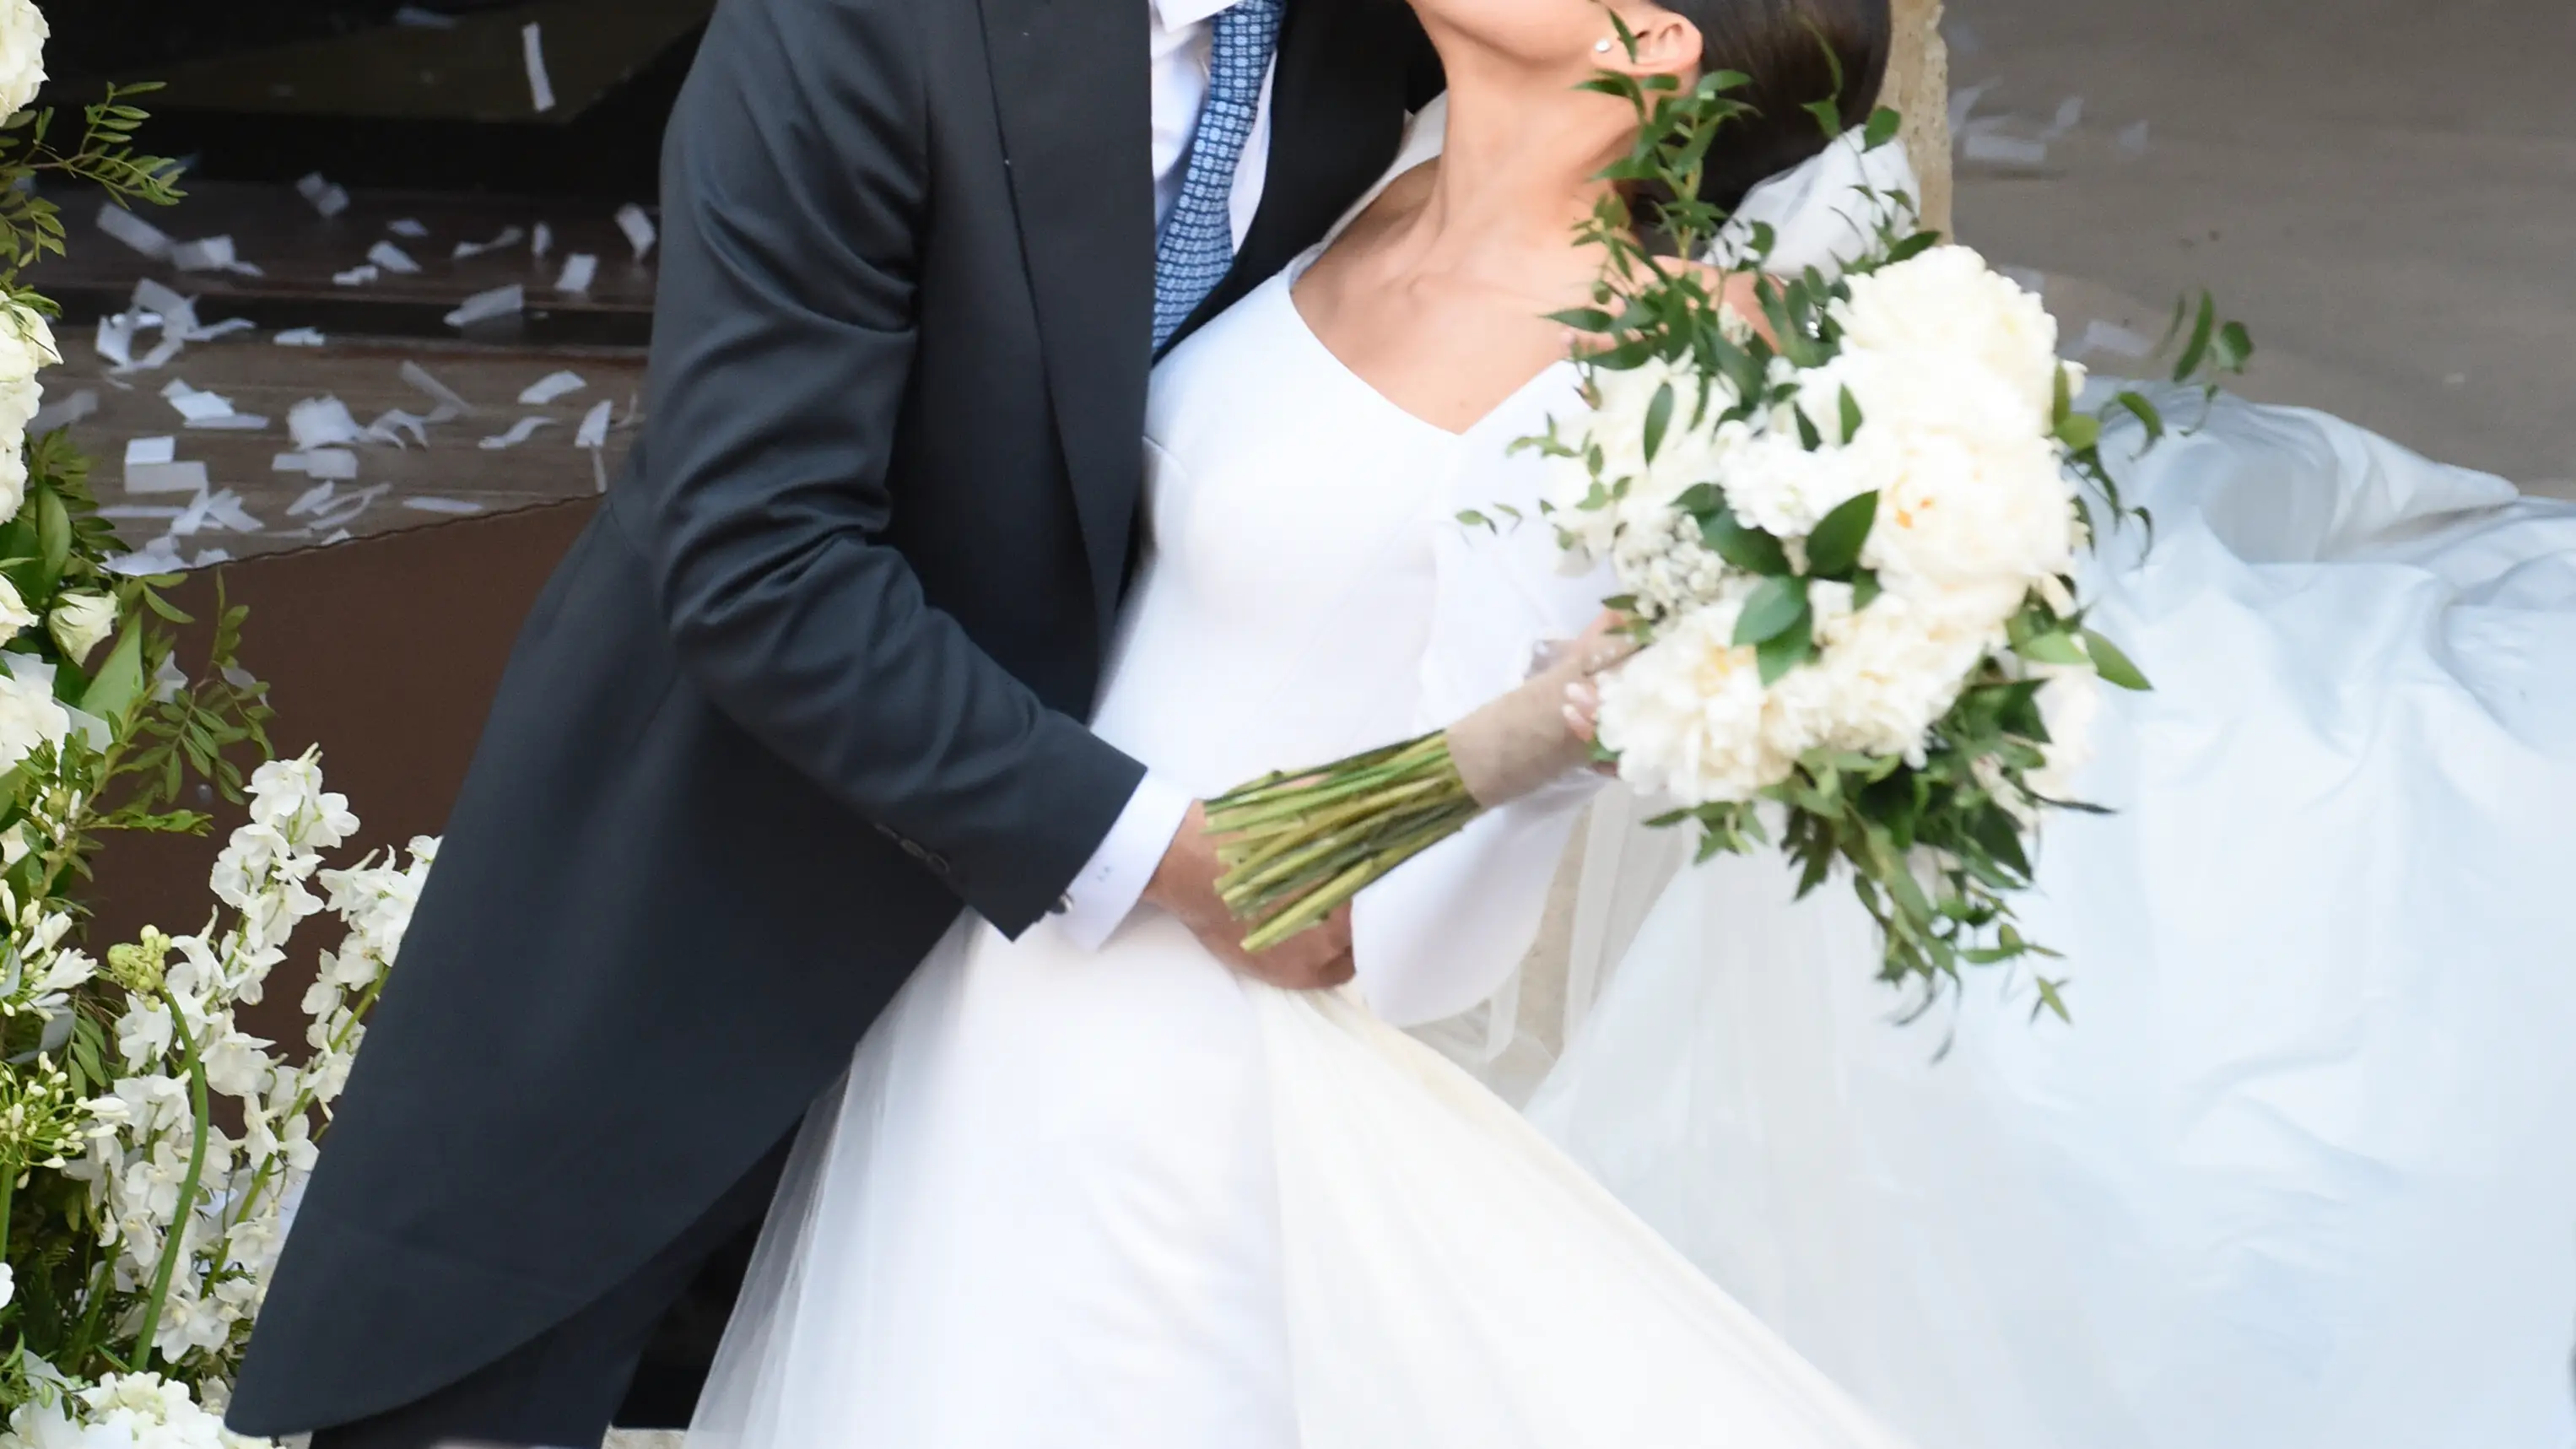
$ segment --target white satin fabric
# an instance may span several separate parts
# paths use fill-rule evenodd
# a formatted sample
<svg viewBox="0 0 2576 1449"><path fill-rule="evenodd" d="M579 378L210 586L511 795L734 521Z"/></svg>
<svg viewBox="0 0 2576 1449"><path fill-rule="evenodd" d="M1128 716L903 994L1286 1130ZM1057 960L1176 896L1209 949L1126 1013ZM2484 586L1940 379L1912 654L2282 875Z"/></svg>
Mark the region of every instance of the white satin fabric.
<svg viewBox="0 0 2576 1449"><path fill-rule="evenodd" d="M1472 1079L1380 1019L1426 1020L1483 1000L1520 960L1587 785L1581 780L1487 817L1365 893L1356 911L1359 991L1296 997L1239 981L1169 918L1146 911L1092 955L1044 923L1014 944L972 919L958 926L865 1040L846 1084L818 1107L798 1149L689 1442L696 1449L1645 1449L1876 1449L1896 1442ZM1095 727L1163 775L1205 794L1279 766L1325 760L1441 724L1522 679L1533 644L1579 631L1607 585L1560 575L1549 530L1471 531L1454 519L1462 507L1535 509L1539 468L1506 446L1573 402L1571 368L1551 369L1462 437L1407 415L1343 367L1305 326L1281 278L1184 345L1157 373L1149 418L1150 552Z"/></svg>
<svg viewBox="0 0 2576 1449"><path fill-rule="evenodd" d="M1874 975L1877 942L1842 881L1798 905L1776 858L1727 859L1677 877L1531 1110L1536 1123L1790 1342L1926 1449L2565 1449L2576 1440L2576 942L2565 905L2576 886L2576 506L2520 498L2501 480L2437 465L2326 415L2221 401L2204 428L2120 469L2125 490L2155 514L2153 553L2124 532L2087 584L2101 629L2127 645L2158 688L2111 699L2081 794L2119 813L2049 820L2025 917L2034 938L2061 950L2073 1025L2033 1017L2028 976L1976 975L1963 1002L1904 1029ZM2167 417L2188 424L2198 399L2167 396Z"/></svg>

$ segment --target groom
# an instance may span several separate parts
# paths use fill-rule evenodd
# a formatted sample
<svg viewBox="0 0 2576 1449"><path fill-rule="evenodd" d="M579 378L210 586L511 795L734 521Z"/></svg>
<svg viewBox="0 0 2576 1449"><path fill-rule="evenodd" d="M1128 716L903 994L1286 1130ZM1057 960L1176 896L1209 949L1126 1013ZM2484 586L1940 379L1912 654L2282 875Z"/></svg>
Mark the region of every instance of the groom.
<svg viewBox="0 0 2576 1449"><path fill-rule="evenodd" d="M790 0L722 0L670 127L663 175L664 247L647 430L628 470L539 600L516 650L438 864L287 1245L229 1412L242 1433L320 1431L314 1449L419 1449L446 1442L596 1445L655 1329L709 1256L759 1221L796 1125L918 962L964 910L1014 935L1045 921L1097 942L1143 897L1242 962L1194 805L1084 729L1134 548L1148 360L1312 244L1394 156L1405 112L1437 89L1436 62L1398 0ZM1327 940L1256 968L1293 986L1345 979L1347 946Z"/></svg>

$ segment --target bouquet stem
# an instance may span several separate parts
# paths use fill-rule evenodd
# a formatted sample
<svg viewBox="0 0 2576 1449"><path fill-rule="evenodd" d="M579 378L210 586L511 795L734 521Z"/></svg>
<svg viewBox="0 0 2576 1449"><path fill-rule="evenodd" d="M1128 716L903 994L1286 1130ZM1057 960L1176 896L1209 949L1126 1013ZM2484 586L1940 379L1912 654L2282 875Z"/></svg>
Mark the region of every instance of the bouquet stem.
<svg viewBox="0 0 2576 1449"><path fill-rule="evenodd" d="M1444 731L1307 770L1266 775L1208 803L1207 819L1227 871L1218 881L1219 894L1240 919L1259 922L1244 940L1246 951L1261 952L1319 924L1368 885L1461 829L1482 811L1459 772Z"/></svg>

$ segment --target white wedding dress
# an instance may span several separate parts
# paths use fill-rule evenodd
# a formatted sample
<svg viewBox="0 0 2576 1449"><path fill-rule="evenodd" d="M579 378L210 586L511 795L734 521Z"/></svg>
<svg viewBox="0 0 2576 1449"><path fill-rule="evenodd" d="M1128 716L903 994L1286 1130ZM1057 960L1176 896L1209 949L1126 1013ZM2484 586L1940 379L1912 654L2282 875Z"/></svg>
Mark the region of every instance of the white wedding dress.
<svg viewBox="0 0 2576 1449"><path fill-rule="evenodd" d="M2032 937L2062 951L2072 1025L2033 1016L2029 973L1973 975L1964 1000L1906 1028L1876 974L1877 940L1842 882L1797 905L1777 858L1726 859L1674 879L1531 1108L1533 1118L1748 1307L1925 1449L2570 1449L2576 1427L2576 926L2576 505L2519 497L2501 479L2440 466L2324 414L2221 400L2202 428L2135 459L2135 430L2114 437L2127 497L2152 509L2156 535L2115 534L2084 584L2099 627L2134 653L2156 691L2112 698L2077 793L2119 813L2048 821L2024 918ZM2196 396L2164 399L2177 424L2200 416Z"/></svg>
<svg viewBox="0 0 2576 1449"><path fill-rule="evenodd" d="M1854 1449L1898 1443L1473 1079L1382 1020L1425 1021L1472 1006L1519 964L1590 777L1492 814L1368 891L1356 908L1357 990L1297 996L1245 983L1168 917L1143 911L1095 955L1043 923L1014 944L970 916L954 929L866 1038L846 1083L810 1119L689 1440L694 1449ZM1477 533L1455 521L1460 508L1536 503L1538 466L1507 446L1574 402L1572 368L1551 369L1462 436L1406 414L1344 367L1306 326L1281 277L1177 350L1156 373L1148 425L1150 550L1094 728L1174 781L1200 794L1435 728L1521 681L1536 643L1574 636L1597 609L1602 580L1560 577L1548 529Z"/></svg>

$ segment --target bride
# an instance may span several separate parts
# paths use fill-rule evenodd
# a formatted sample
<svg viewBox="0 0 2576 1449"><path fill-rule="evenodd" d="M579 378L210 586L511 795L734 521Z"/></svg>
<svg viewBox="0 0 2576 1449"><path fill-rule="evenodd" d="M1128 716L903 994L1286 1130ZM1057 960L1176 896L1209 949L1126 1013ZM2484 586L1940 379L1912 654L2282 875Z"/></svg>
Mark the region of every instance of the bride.
<svg viewBox="0 0 2576 1449"><path fill-rule="evenodd" d="M1518 964L1591 776L1579 773L1495 814L1364 894L1353 913L1357 992L1292 996L1234 976L1173 917L1142 913L1095 956L1041 926L1014 944L971 917L959 923L865 1040L845 1081L811 1116L690 1435L697 1449L942 1445L942 1449L1261 1449L1265 1446L1851 1449L1899 1442L1474 1081L1388 1024L1441 1018L1483 998ZM1562 331L1536 318L1582 301L1598 262L1569 239L1634 130L1625 104L1576 87L1605 64L1688 77L1717 64L1757 73L1780 98L1713 171L1720 203L1823 144L1798 102L1830 91L1819 35L1841 51L1853 119L1868 110L1889 41L1885 0L1416 0L1451 79L1445 157L1394 178L1340 236L1182 345L1156 372L1147 430L1151 546L1094 728L1157 772L1205 796L1283 763L1331 758L1445 723L1522 682L1535 646L1583 631L1606 586L1559 575L1546 529L1474 535L1454 521L1461 508L1535 502L1539 466L1508 446L1577 404Z"/></svg>

